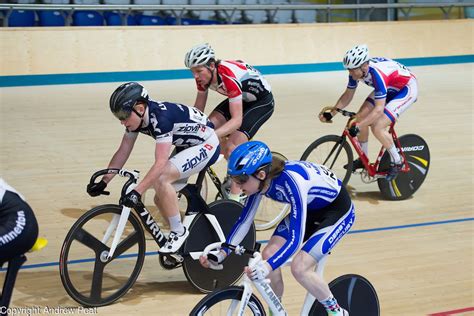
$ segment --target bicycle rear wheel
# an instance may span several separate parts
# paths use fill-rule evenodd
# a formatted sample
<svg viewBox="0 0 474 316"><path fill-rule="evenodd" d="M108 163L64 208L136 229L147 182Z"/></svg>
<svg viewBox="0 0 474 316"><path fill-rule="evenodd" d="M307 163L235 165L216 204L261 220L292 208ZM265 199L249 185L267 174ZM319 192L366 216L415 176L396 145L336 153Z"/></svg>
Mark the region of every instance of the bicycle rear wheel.
<svg viewBox="0 0 474 316"><path fill-rule="evenodd" d="M125 295L135 282L143 266L145 254L145 244L144 233L139 220L134 213L130 213L124 232L111 260L106 260L114 234L107 240L103 240L106 231L114 217L120 216L122 209L119 205L102 205L89 210L76 221L68 233L63 243L60 256L60 277L66 291L73 299L82 305L96 307L110 304Z"/></svg>
<svg viewBox="0 0 474 316"><path fill-rule="evenodd" d="M424 139L417 135L411 134L400 136L399 140L410 168L410 172L400 172L394 180L388 181L384 178L377 179L378 185L383 197L389 200L403 200L412 196L418 189L424 181L428 172L430 164L430 154L428 146ZM388 152L386 151L382 157L378 170L379 171L385 171L389 168L390 162L390 157Z"/></svg>
<svg viewBox="0 0 474 316"><path fill-rule="evenodd" d="M260 203L254 219L256 230L259 231L270 229L276 225L288 214L290 207L288 204L281 203L273 200L264 196ZM284 155L278 152L272 152L273 157L278 157L282 160L286 161L287 159Z"/></svg>
<svg viewBox="0 0 474 316"><path fill-rule="evenodd" d="M197 216L190 226L190 234L183 247L185 255L183 266L184 273L191 284L200 291L206 293L229 286L237 281L243 275L243 268L248 264L248 259L243 256L239 256L234 253L230 254L223 264L223 270L215 270L203 268L199 262L187 255L190 252L203 251L206 246L212 243L220 241L214 229L202 212ZM242 204L229 200L219 200L209 204L209 212L216 216L225 236L227 237L242 211ZM253 223L241 245L250 250L255 247L256 234Z"/></svg>
<svg viewBox="0 0 474 316"><path fill-rule="evenodd" d="M329 286L332 293L337 300L339 305L347 310L350 316L380 316L380 309L378 297L374 287L367 279L359 275L353 274L347 274L339 277L329 283ZM324 307L317 301L315 301L310 311L309 315L314 316L326 316L327 313Z"/></svg>
<svg viewBox="0 0 474 316"><path fill-rule="evenodd" d="M233 286L210 293L203 298L193 309L190 313L190 316L196 316L207 315L211 316L216 315L237 315L239 304L242 298L243 292L243 288L241 287ZM263 306L257 297L253 294L252 294L244 312L244 315L250 315L261 316L266 314Z"/></svg>
<svg viewBox="0 0 474 316"><path fill-rule="evenodd" d="M343 184L347 185L352 172L353 156L352 150L349 144L344 137L333 135L327 135L318 139L308 146L301 158L301 160L318 163L330 168L336 175L338 179L342 180Z"/></svg>

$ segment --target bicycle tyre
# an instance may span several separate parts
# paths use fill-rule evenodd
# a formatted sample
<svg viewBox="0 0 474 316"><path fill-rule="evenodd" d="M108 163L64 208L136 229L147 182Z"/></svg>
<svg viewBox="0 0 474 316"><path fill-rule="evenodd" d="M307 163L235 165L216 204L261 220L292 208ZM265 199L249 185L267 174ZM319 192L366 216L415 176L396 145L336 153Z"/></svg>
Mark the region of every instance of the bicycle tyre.
<svg viewBox="0 0 474 316"><path fill-rule="evenodd" d="M98 206L90 210L81 216L73 225L66 236L61 249L59 270L61 280L66 291L70 297L83 306L94 307L109 305L126 294L136 281L143 266L146 248L144 233L140 221L132 211L129 216L128 221L136 231L118 244L113 259L105 263L100 260L100 255L111 249L102 243L83 228L89 221L99 216L107 213L120 215L122 210L121 206L110 204ZM116 291L106 297L102 297L102 292L103 288L98 290L93 285L94 282L102 288L103 283L104 270L107 265L114 261L119 254L120 245L125 245L124 241L134 242L129 248L122 250L125 251L135 244L138 244L138 255L132 272L129 276L127 281ZM68 262L72 243L77 241L84 245L86 240L90 243L95 242L95 246L101 248L100 250L91 248L95 252L94 267L90 289L90 296L85 296L76 286L71 279L69 268L69 264L74 264L81 260L74 260L74 262ZM90 238L94 237L95 241ZM96 272L100 274L96 276ZM97 268L102 270L95 270Z"/></svg>
<svg viewBox="0 0 474 316"><path fill-rule="evenodd" d="M213 315L228 315L228 313L222 311L215 311L218 313L216 314L213 313L213 307L219 303L223 302L227 300L234 300L241 301L243 293L243 288L240 286L232 286L208 294L196 305L190 313L189 316ZM265 315L265 311L263 305L253 292L249 301L248 308L252 314L250 315L260 316ZM230 306L230 302L225 304L226 307Z"/></svg>
<svg viewBox="0 0 474 316"><path fill-rule="evenodd" d="M340 276L329 283L329 287L332 293L337 300L339 305L347 310L350 316L380 316L380 306L378 297L375 289L371 283L364 277L356 274L348 274ZM315 316L326 316L327 313L324 307L316 300L313 304L308 315Z"/></svg>
<svg viewBox="0 0 474 316"><path fill-rule="evenodd" d="M336 135L326 135L316 140L308 146L301 157L301 160L318 163L324 165L332 170L341 181L346 186L351 176L353 161L353 152L348 142L343 137ZM323 150L323 145L327 145L330 150L328 154L325 150L317 155L315 153L317 149ZM340 157L341 150L343 150L346 154ZM318 157L311 156L312 154ZM329 143L335 143L332 145ZM333 154L336 154L333 158Z"/></svg>
<svg viewBox="0 0 474 316"><path fill-rule="evenodd" d="M394 180L388 181L384 178L377 179L378 185L381 193L384 198L388 200L404 200L412 196L417 191L424 181L428 173L430 165L430 152L427 143L420 136L413 134L408 134L400 137L399 140L410 168L410 172L400 172ZM385 171L389 168L390 160L389 154L386 150L382 157L378 168L378 172Z"/></svg>
<svg viewBox="0 0 474 316"><path fill-rule="evenodd" d="M186 277L193 287L204 293L208 293L214 290L224 288L235 283L243 275L243 268L248 264L248 258L231 253L223 263L224 270L217 270L207 269L201 266L199 260L195 260L188 255L184 255L183 268ZM185 254L196 251L201 251L208 245L219 240L216 233L202 212L194 220L189 227L190 233L183 247ZM226 238L230 233L232 228L242 212L242 205L237 202L229 200L219 200L209 204L209 213L215 215ZM256 236L254 223L241 244L247 249L251 249L255 247Z"/></svg>

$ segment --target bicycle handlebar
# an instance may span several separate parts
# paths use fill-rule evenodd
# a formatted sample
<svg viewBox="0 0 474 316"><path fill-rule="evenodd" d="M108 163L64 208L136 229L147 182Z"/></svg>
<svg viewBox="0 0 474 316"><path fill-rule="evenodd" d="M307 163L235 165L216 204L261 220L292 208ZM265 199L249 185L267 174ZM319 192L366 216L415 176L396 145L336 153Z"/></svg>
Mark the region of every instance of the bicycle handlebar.
<svg viewBox="0 0 474 316"><path fill-rule="evenodd" d="M96 172L91 176L90 183L91 184L95 183L96 179L101 176L108 174L117 174L120 176L129 178L122 188L121 196L125 195L128 188L131 184L136 183L139 177L139 171L135 170L134 171L130 171L125 169L111 168L106 168L108 169L103 169ZM104 195L108 195L111 193L106 191L105 190Z"/></svg>
<svg viewBox="0 0 474 316"><path fill-rule="evenodd" d="M253 256L255 252L259 252L261 247L261 246L260 242L255 244L255 249L245 249L243 246L239 245L233 245L226 243L217 242L215 243L209 244L203 251L202 255L206 256L213 250L219 250L223 248L227 248L239 255L246 254Z"/></svg>
<svg viewBox="0 0 474 316"><path fill-rule="evenodd" d="M344 116L347 116L351 118L357 115L356 114L356 113L337 108L336 111L340 113Z"/></svg>

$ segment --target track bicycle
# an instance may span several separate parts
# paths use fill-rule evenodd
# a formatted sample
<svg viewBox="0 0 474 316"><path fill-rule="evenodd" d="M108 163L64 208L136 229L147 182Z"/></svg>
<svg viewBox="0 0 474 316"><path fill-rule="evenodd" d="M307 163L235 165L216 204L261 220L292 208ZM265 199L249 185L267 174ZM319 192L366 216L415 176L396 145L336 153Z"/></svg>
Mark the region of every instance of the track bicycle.
<svg viewBox="0 0 474 316"><path fill-rule="evenodd" d="M271 288L267 280L259 280L253 281L245 274L239 286L232 286L215 291L206 295L190 312L190 316L217 315L267 315L261 300L253 292L252 285L256 288L274 316L289 315ZM369 281L362 276L354 274L341 275L329 283L331 291L341 307L345 308L351 316L380 316L380 309L378 297L375 289ZM219 250L224 247L240 255L244 254L251 255L247 265L252 269L262 258L259 251L260 243L253 249L216 242L206 247L203 255L215 250ZM305 316L327 316L326 310L311 294L307 293L300 315ZM322 278L327 254L318 264L316 271ZM290 264L291 260L284 264Z"/></svg>
<svg viewBox="0 0 474 316"><path fill-rule="evenodd" d="M121 205L111 204L97 206L83 214L73 225L64 240L60 255L60 277L66 291L74 300L83 305L96 307L111 304L126 294L136 281L143 265L146 254L156 254L156 252L146 253L144 226L159 247L165 244L167 237L141 202L134 210ZM183 223L190 233L182 247L175 254L159 254L159 262L164 269L174 269L182 266L187 280L197 289L205 293L233 284L241 277L246 261L234 255L226 265L225 271L210 271L199 264L199 257L207 244L218 241L223 242L242 212L242 204L229 200L220 200L207 205L199 194L206 171L202 170L199 174L195 184L188 184L179 191L187 200L187 207ZM140 172L123 169L110 168L98 171L91 176L90 183L95 183L98 177L107 174L117 174L128 179L122 189L122 196L136 187ZM252 247L255 243L255 228L252 226L244 240L245 246Z"/></svg>
<svg viewBox="0 0 474 316"><path fill-rule="evenodd" d="M375 162L370 164L368 156L363 152L357 137L352 137L349 133L347 128L351 126L356 114L345 110L337 109L338 112L350 118L341 136L335 135L326 135L316 140L306 148L300 160L305 160L319 163L327 166L336 173L339 179L343 179L343 183L347 185L352 173L360 173L363 183L370 183L376 181L383 197L389 200L403 200L408 198L414 194L422 184L425 179L429 169L430 161L430 153L428 145L422 137L414 134L409 134L398 137L394 129L395 121L390 125L389 130L398 151L402 158L403 163L403 167L396 178L390 181L386 180L387 175L390 163L390 156L383 146L381 148ZM353 153L350 144L352 145L364 166L363 171L353 171Z"/></svg>

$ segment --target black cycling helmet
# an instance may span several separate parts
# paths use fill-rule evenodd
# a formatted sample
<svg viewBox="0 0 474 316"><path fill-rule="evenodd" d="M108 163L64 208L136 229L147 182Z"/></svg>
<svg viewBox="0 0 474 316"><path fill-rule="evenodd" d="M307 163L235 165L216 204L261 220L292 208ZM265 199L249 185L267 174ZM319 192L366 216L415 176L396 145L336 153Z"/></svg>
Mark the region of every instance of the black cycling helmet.
<svg viewBox="0 0 474 316"><path fill-rule="evenodd" d="M133 108L138 101L144 102L148 104L149 98L148 94L146 90L143 86L136 82L129 82L121 85L114 91L110 98L110 108L113 114L120 120L124 120L128 118L134 110Z"/></svg>

